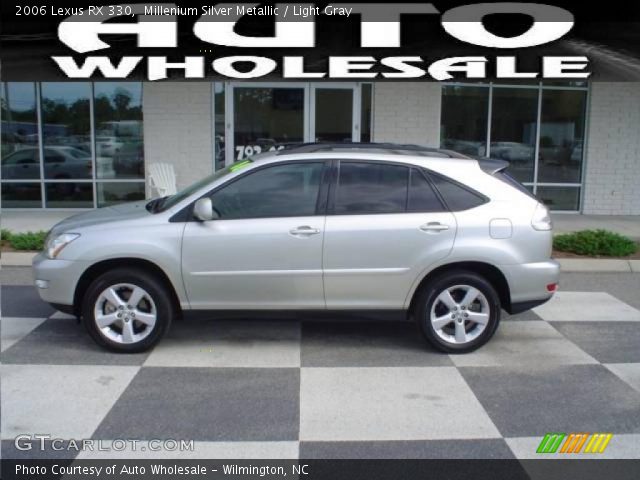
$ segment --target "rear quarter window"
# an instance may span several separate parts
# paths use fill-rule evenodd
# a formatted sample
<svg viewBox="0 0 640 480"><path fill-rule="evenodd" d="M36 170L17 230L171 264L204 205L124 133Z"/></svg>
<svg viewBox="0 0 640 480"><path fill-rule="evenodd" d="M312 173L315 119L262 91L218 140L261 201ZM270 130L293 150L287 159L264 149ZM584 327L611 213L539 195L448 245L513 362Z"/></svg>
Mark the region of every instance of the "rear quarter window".
<svg viewBox="0 0 640 480"><path fill-rule="evenodd" d="M486 203L488 199L472 189L442 175L431 172L429 172L429 176L446 204L451 211L462 211L471 209Z"/></svg>

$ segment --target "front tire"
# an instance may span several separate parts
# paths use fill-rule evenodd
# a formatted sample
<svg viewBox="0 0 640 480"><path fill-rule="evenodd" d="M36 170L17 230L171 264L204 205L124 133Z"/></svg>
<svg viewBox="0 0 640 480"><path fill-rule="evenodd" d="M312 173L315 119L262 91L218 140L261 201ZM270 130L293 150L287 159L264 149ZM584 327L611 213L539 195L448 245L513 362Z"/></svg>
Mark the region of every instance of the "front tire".
<svg viewBox="0 0 640 480"><path fill-rule="evenodd" d="M416 319L424 337L434 348L447 353L468 353L480 347L489 341L497 329L500 319L501 306L499 297L493 286L483 277L473 272L465 271L450 271L439 276L423 288L416 301Z"/></svg>
<svg viewBox="0 0 640 480"><path fill-rule="evenodd" d="M176 308L172 301L172 297L164 283L145 271L135 269L121 268L104 273L92 282L87 291L82 306L83 321L90 336L100 345L112 351L131 353L143 352L155 345L164 336L176 314Z"/></svg>

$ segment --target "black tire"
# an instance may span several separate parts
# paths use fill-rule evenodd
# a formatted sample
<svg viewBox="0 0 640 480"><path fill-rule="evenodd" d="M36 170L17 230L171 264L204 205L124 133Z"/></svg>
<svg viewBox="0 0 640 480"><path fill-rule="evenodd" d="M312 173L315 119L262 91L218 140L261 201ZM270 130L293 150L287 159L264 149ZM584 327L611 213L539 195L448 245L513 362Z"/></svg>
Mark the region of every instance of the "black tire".
<svg viewBox="0 0 640 480"><path fill-rule="evenodd" d="M119 268L104 273L94 280L88 288L84 297L81 307L83 322L89 334L98 345L115 352L134 353L146 351L158 343L168 330L172 321L177 315L177 307L173 301L173 297L164 282L144 270L128 268ZM141 288L147 293L155 305L155 312L156 316L155 323L152 328L142 325L142 328L149 328L149 333L139 341L131 343L121 343L105 336L96 323L94 310L101 294L109 287L122 284L130 284Z"/></svg>
<svg viewBox="0 0 640 480"><path fill-rule="evenodd" d="M500 298L492 284L479 274L473 272L461 270L454 270L442 274L424 286L418 294L414 307L415 319L423 335L430 345L443 352L450 353L467 353L477 349L489 341L494 334L499 324L501 312ZM488 316L488 321L484 329L478 336L466 343L457 344L445 340L437 333L431 321L431 313L433 305L437 298L444 290L459 285L465 285L473 287L480 291L485 297L489 309ZM466 324L465 328L478 328L477 324L472 323ZM446 327L455 329L455 324L452 320L453 327Z"/></svg>

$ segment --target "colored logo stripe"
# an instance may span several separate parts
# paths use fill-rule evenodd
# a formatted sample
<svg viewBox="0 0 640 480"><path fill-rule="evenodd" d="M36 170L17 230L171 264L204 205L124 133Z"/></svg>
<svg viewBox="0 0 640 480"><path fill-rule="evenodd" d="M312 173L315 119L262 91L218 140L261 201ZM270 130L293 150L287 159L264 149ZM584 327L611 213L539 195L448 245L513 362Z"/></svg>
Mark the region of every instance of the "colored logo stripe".
<svg viewBox="0 0 640 480"><path fill-rule="evenodd" d="M586 447L584 453L603 453L608 445L613 435L609 433L598 433L593 435Z"/></svg>
<svg viewBox="0 0 640 480"><path fill-rule="evenodd" d="M539 453L555 453L560 445L566 434L562 433L547 433L541 442L536 452Z"/></svg>
<svg viewBox="0 0 640 480"><path fill-rule="evenodd" d="M613 435L610 433L572 433L568 434L562 433L547 433L542 440L537 448L536 453L549 454L560 453L564 454L591 453L603 453L608 445ZM582 450L585 445L587 446Z"/></svg>

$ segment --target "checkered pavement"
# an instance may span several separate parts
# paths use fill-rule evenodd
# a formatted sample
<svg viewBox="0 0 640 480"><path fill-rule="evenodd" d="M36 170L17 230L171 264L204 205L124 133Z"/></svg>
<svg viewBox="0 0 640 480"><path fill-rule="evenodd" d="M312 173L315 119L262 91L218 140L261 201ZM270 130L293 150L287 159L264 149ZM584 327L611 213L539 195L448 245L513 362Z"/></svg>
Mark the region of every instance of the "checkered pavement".
<svg viewBox="0 0 640 480"><path fill-rule="evenodd" d="M137 451L81 452L77 458L505 458L531 458L545 432L611 432L615 435L602 458L640 458L640 311L606 292L560 292L552 301L530 312L505 318L491 343L471 354L454 356L437 353L425 346L413 324L407 322L258 320L190 320L176 323L158 347L146 354L122 355L108 353L95 346L78 323L40 302L31 286L4 286L1 329L2 421L2 458L74 458L69 452L20 452L15 449L12 438L23 433L45 433L63 439L141 439ZM193 452L151 452L143 446L152 439L195 440Z"/></svg>

